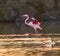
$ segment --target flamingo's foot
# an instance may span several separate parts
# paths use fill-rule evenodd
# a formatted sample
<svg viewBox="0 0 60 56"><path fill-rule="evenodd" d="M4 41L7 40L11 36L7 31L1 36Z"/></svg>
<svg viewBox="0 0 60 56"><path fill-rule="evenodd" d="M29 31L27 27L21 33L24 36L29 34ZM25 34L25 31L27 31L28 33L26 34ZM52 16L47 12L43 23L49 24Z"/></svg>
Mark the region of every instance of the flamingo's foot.
<svg viewBox="0 0 60 56"><path fill-rule="evenodd" d="M41 37L42 34L32 34L32 36Z"/></svg>
<svg viewBox="0 0 60 56"><path fill-rule="evenodd" d="M39 32L37 31L35 31L35 34L39 34Z"/></svg>
<svg viewBox="0 0 60 56"><path fill-rule="evenodd" d="M27 32L25 33L28 34L31 36L41 37L42 35L42 33L34 33L36 34Z"/></svg>
<svg viewBox="0 0 60 56"><path fill-rule="evenodd" d="M32 33L26 32L26 34L34 34Z"/></svg>

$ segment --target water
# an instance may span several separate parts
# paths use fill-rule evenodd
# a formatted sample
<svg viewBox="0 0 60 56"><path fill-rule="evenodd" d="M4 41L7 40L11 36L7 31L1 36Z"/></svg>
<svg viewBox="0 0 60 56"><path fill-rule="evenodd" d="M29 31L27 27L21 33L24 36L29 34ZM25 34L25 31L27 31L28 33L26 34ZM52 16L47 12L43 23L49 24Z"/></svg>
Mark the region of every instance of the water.
<svg viewBox="0 0 60 56"><path fill-rule="evenodd" d="M12 38L10 40L10 37L6 38L6 36L3 40L3 38L0 38L0 56L60 56L60 50L59 45L56 45L57 43L52 47L51 48L43 47L42 45L38 44L36 44L36 42L36 41L40 39L41 42L42 37L41 39L39 38L35 38L33 42L35 42L35 43L28 44L27 42L26 44L27 41L28 40L23 38L25 40L21 40L23 39L21 38L16 38L18 37ZM57 39L60 39L60 38L56 37L58 38L55 37L53 38L58 40L54 40L55 42L59 40ZM31 41L30 37L28 41L30 42ZM1 37L1 36L0 35L0 37ZM11 35L11 37L12 37L12 36ZM25 45L24 43L25 42Z"/></svg>
<svg viewBox="0 0 60 56"><path fill-rule="evenodd" d="M18 49L19 48L12 48L10 49L1 49L0 54L0 56L60 56L60 51L59 50L57 51L58 50L48 51L43 51L32 48L27 48L29 49L25 48L26 49L22 48ZM3 50L5 51L2 51Z"/></svg>
<svg viewBox="0 0 60 56"><path fill-rule="evenodd" d="M54 22L52 21L48 22L50 21L46 21L41 23L44 30L43 29L43 33L60 33L60 21L56 21Z"/></svg>
<svg viewBox="0 0 60 56"><path fill-rule="evenodd" d="M0 23L0 34L13 34L11 33L16 34L23 34L27 32L34 33L34 29L31 28L27 26L23 23ZM51 22L47 21L43 21L42 23L41 21L41 27L44 29L41 31L39 30L40 33L60 33L60 21Z"/></svg>
<svg viewBox="0 0 60 56"><path fill-rule="evenodd" d="M60 49L49 49L49 48L46 51L44 47L42 49L44 49L44 50L41 50L39 46L38 47L20 47L20 41L15 41L15 42L14 41L13 42L12 41L6 41L6 42L4 42L4 38L3 41L0 41L0 56L60 56ZM31 32L31 33L34 33L34 30L31 28L26 26L24 23L0 23L0 34L12 34L13 33L13 34L23 34L27 32ZM41 22L41 26L44 29L42 31L38 31L42 33L60 33L60 21L56 21L56 22L43 21L43 22ZM60 43L56 43L55 46L53 48L59 48L60 47ZM4 48L2 46L4 46L4 45L8 47L5 47ZM55 39L55 41L58 41ZM3 43L6 43L3 45ZM15 38L13 40L15 39L16 40ZM60 37L59 40L60 40ZM7 44L7 43L9 43ZM1 45L2 44L2 46ZM1 40L1 39L0 39ZM5 40L6 40L6 39ZM18 42L18 43L17 43ZM25 45L24 45L25 46ZM45 50L45 51L44 50Z"/></svg>

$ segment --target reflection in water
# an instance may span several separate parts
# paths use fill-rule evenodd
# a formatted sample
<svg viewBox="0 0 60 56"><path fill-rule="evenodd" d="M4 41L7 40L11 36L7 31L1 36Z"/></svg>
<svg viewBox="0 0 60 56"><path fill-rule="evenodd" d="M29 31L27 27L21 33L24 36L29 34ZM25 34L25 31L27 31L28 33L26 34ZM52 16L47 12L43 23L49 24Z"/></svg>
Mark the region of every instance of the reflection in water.
<svg viewBox="0 0 60 56"><path fill-rule="evenodd" d="M45 51L44 56L52 56L52 52L50 51Z"/></svg>
<svg viewBox="0 0 60 56"><path fill-rule="evenodd" d="M59 50L55 50L54 52L54 50L50 51L42 51L32 48L34 49L27 48L29 49L25 48L8 48L10 49L6 48L8 49L0 49L0 56L60 56L60 54L59 53L60 51ZM4 50L4 51L3 52L3 50ZM58 52L58 51L59 51L59 52Z"/></svg>
<svg viewBox="0 0 60 56"><path fill-rule="evenodd" d="M56 51L51 50L53 51L45 51L43 56L60 56L59 51L60 53L60 50L54 50Z"/></svg>
<svg viewBox="0 0 60 56"><path fill-rule="evenodd" d="M8 47L7 48L2 48L2 47L0 47L0 56L60 56L60 49L59 50L54 50L52 49L52 50L41 51L41 49L39 49L40 47L38 47L37 49L33 47L28 48L28 47L20 47L20 44L19 43L21 42L18 42L18 44L17 43L16 41L14 42L15 44L12 43L12 41L11 42L8 42L9 43L9 45L7 45ZM17 33L18 34L18 33L21 33L22 34L22 33L26 33L26 32L33 32L34 33L34 30L32 28L28 27L24 23L18 23L18 25L14 23L0 23L0 34L12 34L12 33ZM43 33L60 33L60 22L59 21L58 22L57 21L53 23L53 22L48 22L49 21L41 22L41 26L42 26L43 30L39 32L43 32ZM0 41L0 46L1 46L1 44L4 42L4 43L7 43L7 41L5 42L4 41ZM15 46L14 48L13 46ZM43 49L45 49L44 47ZM9 46L9 45L11 45ZM12 45L14 45L12 46ZM1 40L1 39L0 39ZM19 45L18 45L19 44ZM17 46L17 47L16 47Z"/></svg>
<svg viewBox="0 0 60 56"><path fill-rule="evenodd" d="M14 33L19 34L17 33L23 34L27 32L29 32L34 33L34 29L25 25L24 23L18 23L18 25L15 23L0 23L0 34L10 34ZM52 22L47 21L43 21L42 23L41 21L41 27L44 29L41 31L39 32L46 33L60 33L60 21Z"/></svg>

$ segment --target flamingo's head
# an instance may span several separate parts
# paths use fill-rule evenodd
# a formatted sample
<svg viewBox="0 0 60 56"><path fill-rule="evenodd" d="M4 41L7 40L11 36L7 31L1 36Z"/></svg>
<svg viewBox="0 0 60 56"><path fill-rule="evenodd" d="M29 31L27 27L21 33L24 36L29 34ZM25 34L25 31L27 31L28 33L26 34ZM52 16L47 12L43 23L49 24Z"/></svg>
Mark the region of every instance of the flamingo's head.
<svg viewBox="0 0 60 56"><path fill-rule="evenodd" d="M33 20L37 20L35 18L31 18Z"/></svg>
<svg viewBox="0 0 60 56"><path fill-rule="evenodd" d="M24 14L23 17L28 17L28 14Z"/></svg>

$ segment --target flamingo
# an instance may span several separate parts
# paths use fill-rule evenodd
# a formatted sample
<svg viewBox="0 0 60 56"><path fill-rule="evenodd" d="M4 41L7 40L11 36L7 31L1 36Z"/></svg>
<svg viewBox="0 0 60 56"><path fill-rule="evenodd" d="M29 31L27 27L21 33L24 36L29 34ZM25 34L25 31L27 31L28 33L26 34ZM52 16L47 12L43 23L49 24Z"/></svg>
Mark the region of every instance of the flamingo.
<svg viewBox="0 0 60 56"><path fill-rule="evenodd" d="M30 20L29 15L25 14L25 15L22 16L25 17L26 17L25 22L25 24L31 27L35 30L35 33L38 33L38 30L36 29L42 30L42 27L41 29L39 21L34 18L31 18ZM29 22L28 23L28 21L29 21Z"/></svg>

